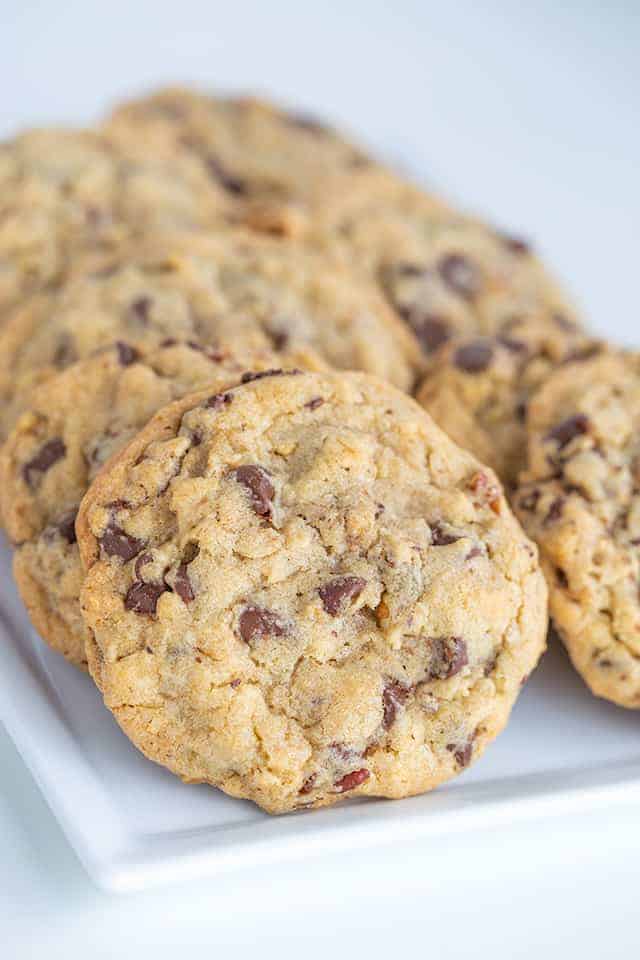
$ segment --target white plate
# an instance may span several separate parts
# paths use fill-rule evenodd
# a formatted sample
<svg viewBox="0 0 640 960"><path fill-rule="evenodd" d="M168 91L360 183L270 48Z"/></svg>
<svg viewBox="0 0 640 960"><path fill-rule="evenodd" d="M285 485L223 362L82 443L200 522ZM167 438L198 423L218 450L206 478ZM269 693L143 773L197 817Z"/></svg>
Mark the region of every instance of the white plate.
<svg viewBox="0 0 640 960"><path fill-rule="evenodd" d="M638 716L593 698L570 667L562 651L552 648L524 690L507 730L470 771L432 794L403 801L354 801L327 810L270 818L248 802L236 801L205 785L187 786L142 757L120 732L89 678L46 649L28 623L10 576L10 550L0 545L0 716L82 863L96 883L106 889L124 891L216 873L234 866L251 866L261 862L384 843L415 842L421 838L520 818L559 813L640 798L640 746Z"/></svg>

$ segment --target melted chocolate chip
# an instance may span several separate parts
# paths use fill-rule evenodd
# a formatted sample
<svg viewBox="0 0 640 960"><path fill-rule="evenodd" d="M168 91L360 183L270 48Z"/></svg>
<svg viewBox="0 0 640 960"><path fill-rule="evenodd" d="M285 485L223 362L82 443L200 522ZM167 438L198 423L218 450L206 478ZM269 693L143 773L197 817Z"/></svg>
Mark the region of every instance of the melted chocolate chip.
<svg viewBox="0 0 640 960"><path fill-rule="evenodd" d="M275 612L266 608L254 606L248 606L241 614L239 618L239 630L241 638L248 644L265 637L277 637L284 636L287 631L286 625L280 616Z"/></svg>
<svg viewBox="0 0 640 960"><path fill-rule="evenodd" d="M566 501L564 497L557 497L551 504L545 518L544 523L548 525L553 523L560 519L563 513Z"/></svg>
<svg viewBox="0 0 640 960"><path fill-rule="evenodd" d="M188 565L183 562L179 566L176 572L174 580L174 590L185 604L189 604L196 597L188 573Z"/></svg>
<svg viewBox="0 0 640 960"><path fill-rule="evenodd" d="M385 729L389 729L395 721L398 710L405 702L410 692L408 688L398 681L391 680L385 685L382 696L383 710L383 725Z"/></svg>
<svg viewBox="0 0 640 960"><path fill-rule="evenodd" d="M301 371L286 371L281 368L271 369L262 371L248 372L244 373L241 378L241 383L244 384L267 377L283 375L290 373L298 373Z"/></svg>
<svg viewBox="0 0 640 960"><path fill-rule="evenodd" d="M330 132L327 126L312 116L304 113L288 113L284 115L285 122L291 125L318 136L325 136Z"/></svg>
<svg viewBox="0 0 640 960"><path fill-rule="evenodd" d="M206 160L206 165L210 172L226 191L236 196L245 196L248 192L248 185L246 181L229 173L215 156L209 155Z"/></svg>
<svg viewBox="0 0 640 960"><path fill-rule="evenodd" d="M119 340L116 344L116 348L119 362L122 366L128 366L134 363L139 357L139 352L128 344Z"/></svg>
<svg viewBox="0 0 640 960"><path fill-rule="evenodd" d="M313 398L304 404L305 408L310 409L308 410L313 411L320 407L325 402L324 398L318 396Z"/></svg>
<svg viewBox="0 0 640 960"><path fill-rule="evenodd" d="M332 616L337 616L348 601L357 599L366 586L366 580L360 577L352 576L341 576L323 585L318 591L325 611Z"/></svg>
<svg viewBox="0 0 640 960"><path fill-rule="evenodd" d="M431 643L431 660L429 666L429 678L442 680L450 678L460 672L468 663L468 655L466 643L463 639L456 637L446 637L442 638L432 638Z"/></svg>
<svg viewBox="0 0 640 960"><path fill-rule="evenodd" d="M538 505L541 495L539 490L535 489L523 495L519 499L518 504L520 509L529 512L535 511Z"/></svg>
<svg viewBox="0 0 640 960"><path fill-rule="evenodd" d="M65 368L73 363L77 360L77 355L73 339L68 334L63 333L60 337L54 353L53 360L54 365L59 369Z"/></svg>
<svg viewBox="0 0 640 960"><path fill-rule="evenodd" d="M233 400L233 393L218 393L208 398L204 405L207 408L216 410L230 404Z"/></svg>
<svg viewBox="0 0 640 960"><path fill-rule="evenodd" d="M513 338L503 333L498 336L497 339L501 346L512 353L525 353L528 349L527 345L524 341Z"/></svg>
<svg viewBox="0 0 640 960"><path fill-rule="evenodd" d="M473 741L469 741L463 745L457 744L447 744L446 749L454 754L455 759L459 766L463 768L469 765L472 757L473 749Z"/></svg>
<svg viewBox="0 0 640 960"><path fill-rule="evenodd" d="M116 556L126 562L134 558L140 553L144 546L144 542L134 537L127 534L116 523L110 522L99 541L102 550L109 556Z"/></svg>
<svg viewBox="0 0 640 960"><path fill-rule="evenodd" d="M43 536L46 542L50 543L57 538L61 538L66 541L69 545L76 543L77 539L75 529L75 522L77 515L77 507L64 514L45 528L43 532Z"/></svg>
<svg viewBox="0 0 640 960"><path fill-rule="evenodd" d="M334 786L339 793L343 793L354 789L361 785L369 779L371 773L365 767L347 774L335 783Z"/></svg>
<svg viewBox="0 0 640 960"><path fill-rule="evenodd" d="M575 438L588 432L590 425L589 418L584 414L579 413L567 418L553 427L545 436L545 441L555 441L559 449L563 449Z"/></svg>
<svg viewBox="0 0 640 960"><path fill-rule="evenodd" d="M140 581L135 581L131 586L127 592L124 602L125 609L138 614L144 614L155 615L157 604L159 598L166 590L165 584L147 583Z"/></svg>
<svg viewBox="0 0 640 960"><path fill-rule="evenodd" d="M22 475L27 485L32 488L39 475L49 470L52 466L66 455L66 446L64 442L61 438L54 438L43 445L37 453L22 467Z"/></svg>
<svg viewBox="0 0 640 960"><path fill-rule="evenodd" d="M530 245L522 238L503 233L498 234L500 240L509 251L517 255L522 256L530 254Z"/></svg>
<svg viewBox="0 0 640 960"><path fill-rule="evenodd" d="M446 546L458 541L461 538L457 535L446 532L440 523L431 524L431 541L433 546Z"/></svg>
<svg viewBox="0 0 640 960"><path fill-rule="evenodd" d="M481 275L475 264L467 256L453 253L443 256L438 263L438 272L445 283L450 289L461 297L469 301L473 300L480 291L481 283Z"/></svg>
<svg viewBox="0 0 640 960"><path fill-rule="evenodd" d="M441 318L433 315L424 315L417 317L413 315L405 317L412 327L415 334L423 349L427 353L434 352L451 338L451 328L448 322Z"/></svg>
<svg viewBox="0 0 640 960"><path fill-rule="evenodd" d="M273 499L275 495L275 489L266 470L258 465L247 464L239 467L232 471L232 476L249 491L253 508L257 515L263 517L270 517Z"/></svg>
<svg viewBox="0 0 640 960"><path fill-rule="evenodd" d="M152 301L150 297L146 296L141 296L132 301L130 305L131 312L135 319L144 326L148 324L150 310L152 305Z"/></svg>
<svg viewBox="0 0 640 960"><path fill-rule="evenodd" d="M493 347L487 340L477 339L461 346L455 351L454 358L454 362L457 367L464 372L473 374L481 372L488 368L493 358Z"/></svg>

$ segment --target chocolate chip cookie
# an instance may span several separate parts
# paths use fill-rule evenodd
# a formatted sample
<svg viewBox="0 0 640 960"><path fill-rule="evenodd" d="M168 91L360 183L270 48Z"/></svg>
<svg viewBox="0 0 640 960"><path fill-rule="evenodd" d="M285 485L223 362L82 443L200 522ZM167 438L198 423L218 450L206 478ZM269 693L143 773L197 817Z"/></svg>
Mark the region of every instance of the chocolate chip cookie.
<svg viewBox="0 0 640 960"><path fill-rule="evenodd" d="M162 406L207 384L213 392L228 383L286 363L292 367L321 367L320 361L308 352L283 357L268 349L238 349L224 345L209 349L196 343L170 341L143 357L125 343L74 365L34 390L27 409L4 445L0 459L0 511L6 531L15 544L14 567L16 581L32 621L41 636L52 647L77 665L86 666L84 625L80 614L79 595L82 573L75 532L75 517L81 500L94 477L110 456L119 451Z"/></svg>
<svg viewBox="0 0 640 960"><path fill-rule="evenodd" d="M26 303L0 331L0 426L6 431L11 428L34 386L56 372L106 346L120 341L141 352L155 347L170 337L214 345L218 338L237 341L241 338L279 349L308 344L332 365L373 371L405 389L411 388L419 358L419 347L368 282L354 279L345 269L328 258L277 239L241 231L226 230L216 233L190 233L168 236L129 247L97 270L67 283L53 295L42 294Z"/></svg>
<svg viewBox="0 0 640 960"><path fill-rule="evenodd" d="M202 164L236 200L236 212L251 228L285 235L343 258L353 272L372 276L396 312L419 339L427 355L453 335L493 334L511 318L561 314L571 320L573 310L525 241L456 212L440 198L411 183L323 124L290 114L264 102L249 99L217 98L182 90L166 90L119 107L105 127L111 135L128 141L143 132L148 141L161 143L160 152L187 153Z"/></svg>
<svg viewBox="0 0 640 960"><path fill-rule="evenodd" d="M546 590L534 549L511 514L495 475L453 444L413 400L382 381L361 373L269 375L217 392L203 392L165 408L98 477L82 503L76 526L86 576L81 605L92 636L87 647L90 670L123 730L145 754L189 781L210 782L233 796L249 798L272 813L331 804L347 795L400 797L426 791L465 769L502 729L525 676L534 668L546 642Z"/></svg>
<svg viewBox="0 0 640 960"><path fill-rule="evenodd" d="M529 469L522 479L514 503L529 533L538 541L549 586L552 617L576 668L594 693L629 708L640 708L640 606L638 588L640 573L640 355L609 351L586 362L563 367L550 378L531 403L529 414Z"/></svg>
<svg viewBox="0 0 640 960"><path fill-rule="evenodd" d="M533 319L515 318L502 324L499 332L491 337L457 337L445 344L435 355L417 398L445 431L460 445L470 450L481 460L494 468L509 490L513 487L526 463L526 423L529 398L557 366L581 359L586 361L603 347L561 314L545 318Z"/></svg>
<svg viewBox="0 0 640 960"><path fill-rule="evenodd" d="M77 255L116 248L124 239L145 229L169 228L180 229L226 222L233 214L228 194L203 171L201 164L184 152L152 149L139 137L118 144L106 136L86 131L58 130L36 130L0 145L0 314L29 294L61 281Z"/></svg>

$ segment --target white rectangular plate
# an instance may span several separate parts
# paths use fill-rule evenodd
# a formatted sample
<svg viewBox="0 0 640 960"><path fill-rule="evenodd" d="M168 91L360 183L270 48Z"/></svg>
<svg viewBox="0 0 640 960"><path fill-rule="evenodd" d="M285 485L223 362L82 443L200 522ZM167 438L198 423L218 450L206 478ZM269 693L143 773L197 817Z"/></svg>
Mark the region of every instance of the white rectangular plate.
<svg viewBox="0 0 640 960"><path fill-rule="evenodd" d="M251 866L264 861L385 843L412 842L451 831L631 800L640 800L640 747L638 716L591 697L556 644L524 690L507 730L470 771L432 794L403 801L353 801L331 809L270 818L248 802L236 801L205 785L187 786L141 756L120 732L89 678L46 649L30 626L10 577L10 551L0 544L0 716L82 863L96 883L106 889L123 891L214 874L234 866Z"/></svg>

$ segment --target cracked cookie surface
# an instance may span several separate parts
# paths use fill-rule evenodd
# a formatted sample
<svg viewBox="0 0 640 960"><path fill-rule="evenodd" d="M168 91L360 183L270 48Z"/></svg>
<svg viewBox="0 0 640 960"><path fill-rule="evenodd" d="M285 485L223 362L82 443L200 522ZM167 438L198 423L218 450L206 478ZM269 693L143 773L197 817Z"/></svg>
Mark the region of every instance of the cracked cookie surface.
<svg viewBox="0 0 640 960"><path fill-rule="evenodd" d="M455 442L474 453L479 459L494 468L509 492L516 483L519 472L526 466L527 432L526 426L529 399L556 368L582 358L585 362L603 347L573 323L559 315L541 319L513 319L504 323L497 333L490 337L457 337L441 348L435 355L422 385L416 395L418 400Z"/></svg>
<svg viewBox="0 0 640 960"><path fill-rule="evenodd" d="M524 474L513 502L529 534L538 542L550 592L551 615L576 668L595 694L627 707L640 709L640 605L638 586L640 575L640 355L610 351L583 363L569 365L556 372L532 400L529 416L529 468Z"/></svg>
<svg viewBox="0 0 640 960"><path fill-rule="evenodd" d="M217 339L246 341L280 349L310 346L332 365L375 372L407 390L412 385L419 348L369 282L358 281L332 260L278 240L241 231L226 230L218 233L189 232L165 237L129 248L98 270L64 285L53 297L43 295L27 303L0 332L0 424L6 432L13 425L34 386L78 360L119 341L144 352L171 337L214 345Z"/></svg>
<svg viewBox="0 0 640 960"><path fill-rule="evenodd" d="M323 365L308 352L289 353L286 358L266 348L230 347L222 344L214 349L175 341L142 357L124 342L106 352L73 365L35 390L30 398L29 407L7 439L0 456L0 512L6 532L16 546L13 565L17 585L34 626L47 644L77 665L86 668L86 630L80 612L79 596L83 575L75 532L75 519L81 499L102 466L134 436L161 407L186 394L209 385L214 392L251 371L273 369L285 363L292 367L320 369Z"/></svg>
<svg viewBox="0 0 640 960"><path fill-rule="evenodd" d="M81 606L92 636L87 645L90 670L119 724L143 753L188 780L210 782L233 796L250 798L272 813L333 803L345 795L401 797L429 790L463 770L503 728L522 683L545 648L546 590L533 547L508 509L495 475L451 442L414 401L376 378L354 373L305 373L262 377L215 394L202 393L169 406L99 475L82 503L77 524L79 546L87 571Z"/></svg>

